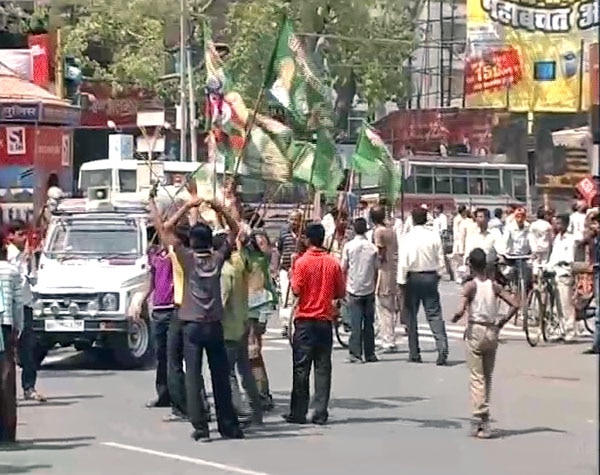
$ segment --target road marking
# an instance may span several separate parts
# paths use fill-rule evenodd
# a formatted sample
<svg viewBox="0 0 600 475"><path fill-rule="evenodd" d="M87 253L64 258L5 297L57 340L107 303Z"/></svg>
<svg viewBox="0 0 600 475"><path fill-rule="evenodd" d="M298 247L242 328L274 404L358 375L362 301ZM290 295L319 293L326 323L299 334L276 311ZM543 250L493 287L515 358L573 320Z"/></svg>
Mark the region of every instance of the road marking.
<svg viewBox="0 0 600 475"><path fill-rule="evenodd" d="M250 470L197 458L190 457L138 447L112 442L104 442L101 445L119 449L151 455L179 461L201 466L208 467L224 471L225 472L246 475L270 475L266 473Z"/></svg>

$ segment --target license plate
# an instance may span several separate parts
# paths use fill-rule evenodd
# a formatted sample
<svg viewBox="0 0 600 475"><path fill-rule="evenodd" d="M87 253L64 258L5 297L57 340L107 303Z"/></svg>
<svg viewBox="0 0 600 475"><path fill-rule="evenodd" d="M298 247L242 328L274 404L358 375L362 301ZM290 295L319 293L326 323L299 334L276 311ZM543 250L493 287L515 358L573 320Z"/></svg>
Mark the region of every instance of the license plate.
<svg viewBox="0 0 600 475"><path fill-rule="evenodd" d="M66 319L57 320L55 319L45 319L45 332L84 332L84 320Z"/></svg>

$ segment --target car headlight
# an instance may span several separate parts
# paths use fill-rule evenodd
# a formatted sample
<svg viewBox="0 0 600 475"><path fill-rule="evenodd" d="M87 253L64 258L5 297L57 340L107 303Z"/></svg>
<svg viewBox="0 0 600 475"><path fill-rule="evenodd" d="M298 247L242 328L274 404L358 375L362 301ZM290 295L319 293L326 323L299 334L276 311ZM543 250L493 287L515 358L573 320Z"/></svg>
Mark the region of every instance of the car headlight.
<svg viewBox="0 0 600 475"><path fill-rule="evenodd" d="M35 300L32 305L32 309L33 315L38 317L43 315L44 307L43 302L40 300Z"/></svg>
<svg viewBox="0 0 600 475"><path fill-rule="evenodd" d="M57 302L52 302L50 306L50 310L52 314L56 316L60 314L61 308L59 303Z"/></svg>
<svg viewBox="0 0 600 475"><path fill-rule="evenodd" d="M87 305L87 312L88 312L90 316L94 317L98 314L99 310L99 306L97 302L95 301L90 301Z"/></svg>
<svg viewBox="0 0 600 475"><path fill-rule="evenodd" d="M100 300L100 305L102 310L107 311L118 311L118 302L119 304L118 294L111 293L107 293L102 296Z"/></svg>
<svg viewBox="0 0 600 475"><path fill-rule="evenodd" d="M68 307L69 314L74 317L78 315L80 311L78 304L73 302L74 303L70 303Z"/></svg>

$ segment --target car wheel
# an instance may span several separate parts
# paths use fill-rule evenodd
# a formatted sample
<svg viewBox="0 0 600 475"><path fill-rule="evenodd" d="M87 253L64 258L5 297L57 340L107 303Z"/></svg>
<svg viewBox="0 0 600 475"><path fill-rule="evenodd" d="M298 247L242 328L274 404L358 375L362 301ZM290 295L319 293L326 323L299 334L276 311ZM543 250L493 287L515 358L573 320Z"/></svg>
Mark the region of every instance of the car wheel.
<svg viewBox="0 0 600 475"><path fill-rule="evenodd" d="M154 357L152 331L149 319L144 317L137 320L131 320L129 323L129 330L127 334L116 335L109 338L109 344L111 348L116 362L122 367L128 369L135 369L147 367L154 362Z"/></svg>

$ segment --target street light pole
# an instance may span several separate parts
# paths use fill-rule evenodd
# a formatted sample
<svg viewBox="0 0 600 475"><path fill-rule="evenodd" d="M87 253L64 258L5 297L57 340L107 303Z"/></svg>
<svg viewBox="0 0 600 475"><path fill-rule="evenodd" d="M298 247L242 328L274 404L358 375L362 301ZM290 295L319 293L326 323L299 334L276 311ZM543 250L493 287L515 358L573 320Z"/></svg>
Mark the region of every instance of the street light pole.
<svg viewBox="0 0 600 475"><path fill-rule="evenodd" d="M186 0L180 0L180 39L179 44L180 82L179 86L180 100L179 106L180 112L180 161L187 161L187 141L188 119L188 114L186 96L186 77L187 67L186 63L187 27L187 9Z"/></svg>

